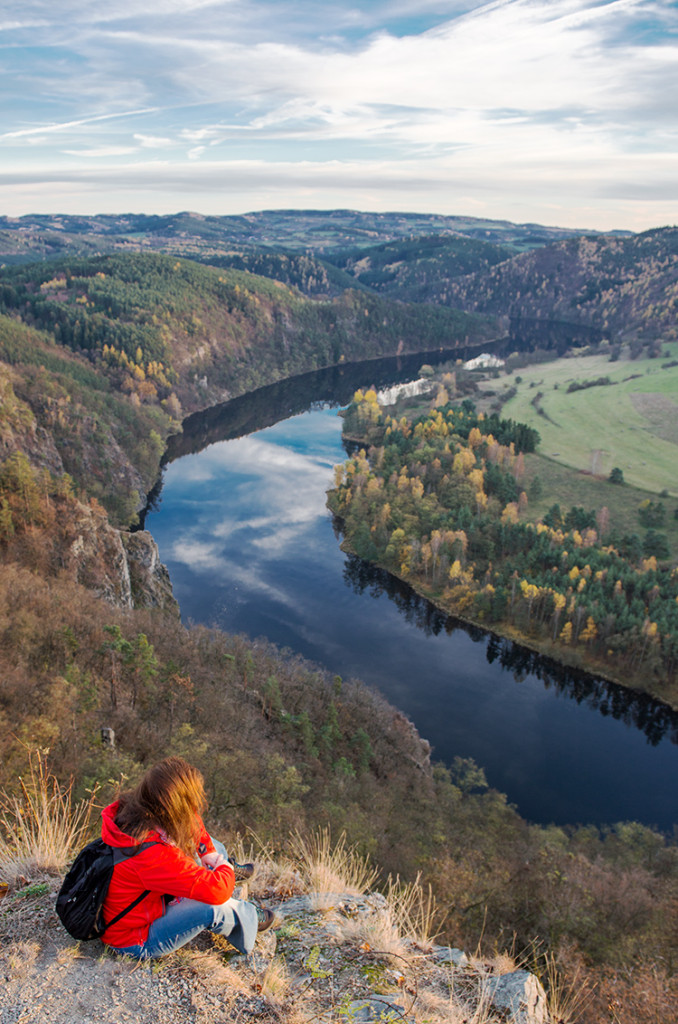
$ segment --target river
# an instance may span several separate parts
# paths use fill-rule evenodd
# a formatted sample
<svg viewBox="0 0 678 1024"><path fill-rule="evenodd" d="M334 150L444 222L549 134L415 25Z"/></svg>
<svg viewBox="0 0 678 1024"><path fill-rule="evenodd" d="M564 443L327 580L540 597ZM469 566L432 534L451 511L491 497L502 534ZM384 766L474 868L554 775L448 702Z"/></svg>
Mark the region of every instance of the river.
<svg viewBox="0 0 678 1024"><path fill-rule="evenodd" d="M529 821L604 825L634 819L668 831L677 821L678 715L658 703L582 673L569 672L551 661L444 615L388 574L342 552L325 504L325 492L332 484L334 465L345 458L337 410L361 384L382 386L414 377L425 356L407 360L387 360L323 371L267 388L186 420L184 433L171 441L161 484L145 518L169 569L184 620L216 625L229 632L264 637L347 678L357 677L379 690L410 717L434 749L433 758L450 764L455 756L472 757L484 768L489 784L504 792Z"/></svg>

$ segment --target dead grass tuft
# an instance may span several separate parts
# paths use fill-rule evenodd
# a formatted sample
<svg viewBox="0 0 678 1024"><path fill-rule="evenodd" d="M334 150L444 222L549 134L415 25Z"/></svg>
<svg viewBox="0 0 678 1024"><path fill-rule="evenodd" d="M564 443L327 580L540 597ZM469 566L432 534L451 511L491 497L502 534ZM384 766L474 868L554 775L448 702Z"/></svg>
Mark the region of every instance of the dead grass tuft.
<svg viewBox="0 0 678 1024"><path fill-rule="evenodd" d="M229 843L229 854L240 863L253 862L255 866L254 874L248 881L248 886L253 895L260 898L286 898L306 892L306 884L296 862L289 857L276 855L268 844L261 841L255 833L251 833L249 843L238 834Z"/></svg>
<svg viewBox="0 0 678 1024"><path fill-rule="evenodd" d="M340 919L337 926L338 933L343 941L362 947L372 952L388 954L399 958L406 956L406 945L394 921L389 906L371 915L360 914L357 918Z"/></svg>
<svg viewBox="0 0 678 1024"><path fill-rule="evenodd" d="M260 991L263 996L277 1007L281 1008L290 993L290 977L284 960L274 959L269 964L260 982Z"/></svg>
<svg viewBox="0 0 678 1024"><path fill-rule="evenodd" d="M394 880L390 875L387 881L385 896L395 926L402 938L411 940L423 946L432 945L442 926L444 920L439 911L430 885L424 889L421 883L421 877L419 873L413 882L403 883L397 875Z"/></svg>
<svg viewBox="0 0 678 1024"><path fill-rule="evenodd" d="M480 972L471 980L465 977L463 988L456 987L456 972L452 968L449 978L447 995L426 989L420 993L417 1004L420 1019L437 1024L506 1024L506 1018L492 1006L489 994L488 981L490 975Z"/></svg>
<svg viewBox="0 0 678 1024"><path fill-rule="evenodd" d="M30 974L41 949L36 941L23 941L15 944L3 953L6 980L11 981L24 979Z"/></svg>
<svg viewBox="0 0 678 1024"><path fill-rule="evenodd" d="M369 859L360 855L346 845L346 834L342 833L337 842L333 844L329 827L319 830L306 838L297 833L292 838L291 848L307 891L311 896L317 910L329 905L327 900L332 894L343 893L358 896L370 891L376 883L379 871L369 863Z"/></svg>
<svg viewBox="0 0 678 1024"><path fill-rule="evenodd" d="M28 776L19 780L21 796L10 796L5 792L0 793L0 878L12 885L21 880L31 880L42 874L62 874L88 830L94 804L94 792L87 801L72 805L72 787L62 788L54 775L47 769L43 752L37 751L30 755Z"/></svg>

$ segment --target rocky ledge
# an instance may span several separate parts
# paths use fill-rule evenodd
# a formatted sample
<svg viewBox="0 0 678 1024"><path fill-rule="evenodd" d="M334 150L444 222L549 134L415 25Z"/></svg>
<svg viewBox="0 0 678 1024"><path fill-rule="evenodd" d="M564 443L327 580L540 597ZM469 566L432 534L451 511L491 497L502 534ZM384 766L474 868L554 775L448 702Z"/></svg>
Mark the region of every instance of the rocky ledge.
<svg viewBox="0 0 678 1024"><path fill-rule="evenodd" d="M399 1022L409 1024L457 1024L468 1020L483 1024L550 1024L546 996L537 976L520 969L505 955L490 961L472 957L455 948L402 937L385 898L376 892L361 896L346 893L299 895L265 902L276 910L280 926L260 935L252 955L240 956L225 939L205 934L178 952L159 961L140 963L110 953L99 942L75 943L63 930L53 910L59 880L44 883L31 885L6 898L0 931L0 974L3 978L0 1012L1 1024L30 1024L49 1019L52 1024L149 1024L300 1024L352 1024L356 1022Z"/></svg>

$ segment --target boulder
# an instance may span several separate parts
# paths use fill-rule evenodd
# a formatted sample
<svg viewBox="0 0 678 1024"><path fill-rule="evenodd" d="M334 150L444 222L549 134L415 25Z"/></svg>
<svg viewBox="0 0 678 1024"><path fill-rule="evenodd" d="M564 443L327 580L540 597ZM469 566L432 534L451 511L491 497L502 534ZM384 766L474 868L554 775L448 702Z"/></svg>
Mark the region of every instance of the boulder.
<svg viewBox="0 0 678 1024"><path fill-rule="evenodd" d="M488 980L487 989L491 1003L499 1010L508 1014L511 1024L546 1024L548 1018L546 996L543 987L536 976L525 970L520 970Z"/></svg>

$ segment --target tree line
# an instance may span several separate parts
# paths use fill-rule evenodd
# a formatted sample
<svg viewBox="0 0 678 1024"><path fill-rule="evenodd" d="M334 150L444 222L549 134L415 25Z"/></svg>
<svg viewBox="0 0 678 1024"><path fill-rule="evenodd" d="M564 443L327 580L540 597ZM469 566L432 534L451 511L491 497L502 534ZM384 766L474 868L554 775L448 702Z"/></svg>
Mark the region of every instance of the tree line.
<svg viewBox="0 0 678 1024"><path fill-rule="evenodd" d="M346 415L345 430L362 434L367 444L337 470L329 505L340 518L350 547L361 557L382 565L419 587L450 611L480 623L508 628L512 634L552 650L566 661L604 668L621 682L642 680L646 689L666 698L675 692L678 663L678 571L644 551L635 536L619 535L610 529L609 509L589 510L573 508L563 514L557 505L539 522L530 521L528 496L522 488L524 452L535 450L539 434L523 425L478 413L468 399L459 408L448 404L412 420L396 419L382 412L374 391L358 391Z"/></svg>

